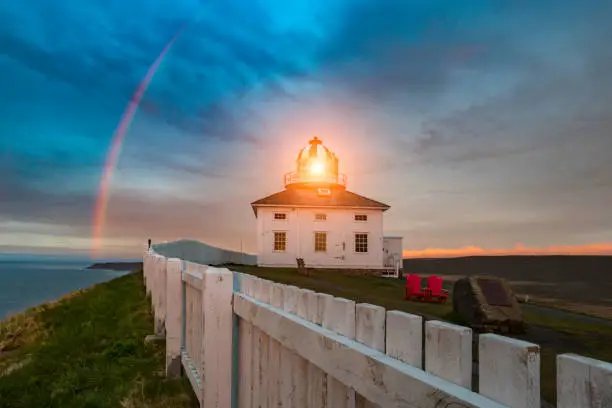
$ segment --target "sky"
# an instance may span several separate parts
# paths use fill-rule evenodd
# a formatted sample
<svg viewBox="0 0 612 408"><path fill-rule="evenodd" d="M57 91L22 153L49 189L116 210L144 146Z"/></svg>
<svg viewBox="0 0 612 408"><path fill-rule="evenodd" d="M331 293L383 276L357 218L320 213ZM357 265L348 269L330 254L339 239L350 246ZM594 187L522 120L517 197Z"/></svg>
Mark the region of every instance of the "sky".
<svg viewBox="0 0 612 408"><path fill-rule="evenodd" d="M255 218L249 203L283 189L283 173L294 170L297 153L316 134L339 158L341 171L347 174L349 190L391 205L385 216L385 233L404 236L405 256L454 256L464 254L532 253L612 253L612 47L611 2L602 0L493 0L489 1L423 0L91 0L28 0L0 2L0 253L88 253L92 246L94 208L114 132L149 68L173 36L178 35L154 74L125 136L112 177L101 240L103 255L139 255L149 238L157 242L188 238L227 248L256 251Z"/></svg>

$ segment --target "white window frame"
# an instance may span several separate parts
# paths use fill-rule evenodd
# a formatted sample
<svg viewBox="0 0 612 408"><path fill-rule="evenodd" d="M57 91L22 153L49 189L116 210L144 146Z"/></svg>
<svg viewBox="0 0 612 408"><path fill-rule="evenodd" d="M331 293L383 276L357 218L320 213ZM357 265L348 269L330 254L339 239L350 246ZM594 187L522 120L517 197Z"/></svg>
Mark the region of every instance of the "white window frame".
<svg viewBox="0 0 612 408"><path fill-rule="evenodd" d="M287 221L288 217L288 213L287 212L275 211L273 214L273 221L278 222L282 222ZM280 214L284 215L284 218L276 218L277 214L282 215Z"/></svg>
<svg viewBox="0 0 612 408"><path fill-rule="evenodd" d="M368 222L369 216L367 213L354 213L353 216L353 221L356 222L360 223L364 223ZM358 216L362 216L365 217L365 220L358 220L357 218Z"/></svg>
<svg viewBox="0 0 612 408"><path fill-rule="evenodd" d="M327 221L327 214L325 213L321 213L319 212L314 214L314 221L317 222L323 222ZM323 219L318 219L317 217L319 216L323 216Z"/></svg>
<svg viewBox="0 0 612 408"><path fill-rule="evenodd" d="M317 253L327 253L328 245L328 232L326 231L314 231L313 236L314 252ZM323 234L325 238L325 245L324 250L317 250L317 235L319 234Z"/></svg>
<svg viewBox="0 0 612 408"><path fill-rule="evenodd" d="M369 241L370 243L369 237L369 233L365 232L354 232L353 235L353 252L356 254L368 254L369 252ZM366 251L357 251L357 235L365 235L366 237Z"/></svg>
<svg viewBox="0 0 612 408"><path fill-rule="evenodd" d="M287 231L273 231L273 239L272 246L273 252L278 253L283 253L287 252L288 240L288 235ZM277 244L276 238L277 234L284 234L284 249L280 250L276 250L276 242Z"/></svg>

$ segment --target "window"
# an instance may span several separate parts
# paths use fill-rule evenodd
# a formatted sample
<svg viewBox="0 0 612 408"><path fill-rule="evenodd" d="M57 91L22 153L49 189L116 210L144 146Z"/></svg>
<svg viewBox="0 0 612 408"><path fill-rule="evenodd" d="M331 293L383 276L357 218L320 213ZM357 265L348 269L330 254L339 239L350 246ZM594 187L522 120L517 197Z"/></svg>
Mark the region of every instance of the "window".
<svg viewBox="0 0 612 408"><path fill-rule="evenodd" d="M318 195L321 196L331 196L331 190L328 188L319 188L318 191Z"/></svg>
<svg viewBox="0 0 612 408"><path fill-rule="evenodd" d="M320 213L319 214L315 214L315 221L325 221L326 219L326 214Z"/></svg>
<svg viewBox="0 0 612 408"><path fill-rule="evenodd" d="M286 220L287 216L287 214L285 213L274 213L274 219L277 220Z"/></svg>
<svg viewBox="0 0 612 408"><path fill-rule="evenodd" d="M356 221L366 222L368 218L366 214L355 214L354 219Z"/></svg>
<svg viewBox="0 0 612 408"><path fill-rule="evenodd" d="M367 253L368 251L368 235L365 233L356 233L355 236L355 252L360 253Z"/></svg>
<svg viewBox="0 0 612 408"><path fill-rule="evenodd" d="M314 239L314 244L315 252L326 252L327 246L327 233L325 232L315 232Z"/></svg>
<svg viewBox="0 0 612 408"><path fill-rule="evenodd" d="M284 252L286 251L287 239L287 233L285 232L274 232L274 251L277 252Z"/></svg>

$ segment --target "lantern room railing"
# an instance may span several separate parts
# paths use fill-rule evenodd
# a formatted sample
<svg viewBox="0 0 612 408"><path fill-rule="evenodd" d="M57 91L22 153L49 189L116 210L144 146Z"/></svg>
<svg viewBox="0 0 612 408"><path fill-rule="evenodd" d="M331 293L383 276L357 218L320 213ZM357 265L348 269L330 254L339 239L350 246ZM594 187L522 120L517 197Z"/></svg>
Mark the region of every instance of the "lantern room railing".
<svg viewBox="0 0 612 408"><path fill-rule="evenodd" d="M345 174L329 175L302 175L296 172L291 172L284 175L284 186L287 187L288 185L302 183L327 183L336 184L346 188L347 182L347 178Z"/></svg>

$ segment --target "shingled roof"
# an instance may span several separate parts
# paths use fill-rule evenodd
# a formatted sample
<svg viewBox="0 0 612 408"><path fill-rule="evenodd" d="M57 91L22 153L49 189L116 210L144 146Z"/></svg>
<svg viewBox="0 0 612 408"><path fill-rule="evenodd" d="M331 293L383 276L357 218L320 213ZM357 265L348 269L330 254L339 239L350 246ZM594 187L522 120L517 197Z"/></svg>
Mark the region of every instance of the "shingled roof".
<svg viewBox="0 0 612 408"><path fill-rule="evenodd" d="M278 206L282 207L286 206L305 207L333 207L381 209L383 211L389 210L390 206L343 189L332 189L330 195L320 195L316 189L304 188L291 188L268 196L251 203L256 216L257 216L257 207L264 206Z"/></svg>

